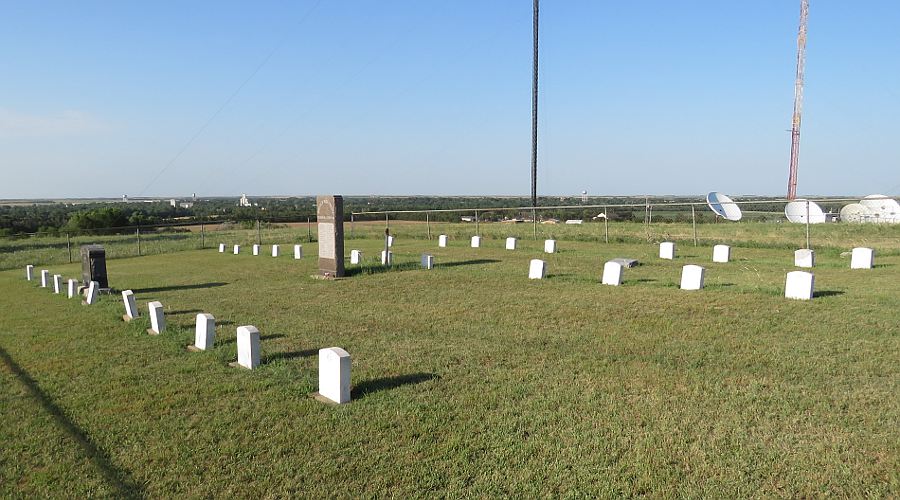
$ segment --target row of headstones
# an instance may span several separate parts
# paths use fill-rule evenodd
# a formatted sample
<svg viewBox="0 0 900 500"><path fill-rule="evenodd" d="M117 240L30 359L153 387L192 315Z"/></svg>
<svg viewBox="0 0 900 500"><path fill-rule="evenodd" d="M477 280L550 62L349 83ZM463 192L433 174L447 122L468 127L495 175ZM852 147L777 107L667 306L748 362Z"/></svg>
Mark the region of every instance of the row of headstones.
<svg viewBox="0 0 900 500"><path fill-rule="evenodd" d="M99 294L99 283L96 281L91 281L86 288L80 286L80 282L76 279L67 279L67 297L71 299L76 297L84 290L86 290L84 303L90 305L94 304L98 300ZM50 288L56 294L62 294L63 290L63 276L59 274L55 274L51 276L49 270L44 269L40 271L40 288ZM26 265L26 278L29 282L34 280L34 265Z"/></svg>
<svg viewBox="0 0 900 500"><path fill-rule="evenodd" d="M875 254L874 249L863 247L852 248L850 269L871 269L874 265L874 258ZM810 268L815 267L815 252L810 249L799 249L794 252L794 263L795 267ZM715 245L713 251L713 262L722 263L727 263L730 259L730 247L727 245ZM663 259L673 260L675 257L675 242L661 242L659 249L659 257Z"/></svg>
<svg viewBox="0 0 900 500"><path fill-rule="evenodd" d="M557 253L557 240L549 239L544 241L544 253ZM505 250L517 250L517 238L513 237L508 237L505 241ZM470 244L471 248L480 248L482 243L482 236L471 236ZM438 239L438 247L447 247L449 236L441 234Z"/></svg>
<svg viewBox="0 0 900 500"><path fill-rule="evenodd" d="M298 244L294 244L293 251L294 259L301 259L303 256L303 252L302 245ZM279 257L280 253L280 249L279 245L271 245L271 257ZM261 245L255 243L252 247L252 255L256 256L260 255ZM241 245L233 245L233 254L236 255L240 254ZM224 243L220 243L218 249L219 253L226 253L226 246Z"/></svg>

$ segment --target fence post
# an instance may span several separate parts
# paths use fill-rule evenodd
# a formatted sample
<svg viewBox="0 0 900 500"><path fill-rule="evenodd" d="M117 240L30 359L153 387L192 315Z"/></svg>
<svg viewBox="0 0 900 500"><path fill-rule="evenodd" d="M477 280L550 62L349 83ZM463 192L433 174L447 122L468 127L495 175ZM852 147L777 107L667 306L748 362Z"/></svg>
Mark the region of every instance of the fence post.
<svg viewBox="0 0 900 500"><path fill-rule="evenodd" d="M308 238L308 242L311 242L311 234L310 217L308 217L307 220L307 226Z"/></svg>
<svg viewBox="0 0 900 500"><path fill-rule="evenodd" d="M205 236L204 225L201 221L200 227L201 239L201 249L205 249Z"/></svg>
<svg viewBox="0 0 900 500"><path fill-rule="evenodd" d="M72 264L72 256L71 249L70 236L68 232L66 234L67 251L68 255L68 262Z"/></svg>
<svg viewBox="0 0 900 500"><path fill-rule="evenodd" d="M692 203L691 207L692 215L693 238L694 247L695 246L697 246L697 235L696 220L695 207Z"/></svg>
<svg viewBox="0 0 900 500"><path fill-rule="evenodd" d="M430 240L432 239L430 223L430 216L429 212L426 212L426 216L427 234L428 239Z"/></svg>
<svg viewBox="0 0 900 500"><path fill-rule="evenodd" d="M140 256L142 255L141 246L140 230L139 226L136 230L137 243L138 255Z"/></svg>
<svg viewBox="0 0 900 500"><path fill-rule="evenodd" d="M533 207L532 211L533 225L533 239L537 241L537 226L536 215L536 211Z"/></svg>
<svg viewBox="0 0 900 500"><path fill-rule="evenodd" d="M810 204L809 200L806 200L806 249L810 249L810 214L809 216L810 208Z"/></svg>
<svg viewBox="0 0 900 500"><path fill-rule="evenodd" d="M479 225L479 219L478 212L476 209L475 214L476 234L476 236L480 236Z"/></svg>
<svg viewBox="0 0 900 500"><path fill-rule="evenodd" d="M389 229L390 226L389 221L389 214L387 213L385 213L385 217L386 229Z"/></svg>
<svg viewBox="0 0 900 500"><path fill-rule="evenodd" d="M604 209L604 215L605 237L605 243L609 244L609 240L608 238L609 234L608 229L609 211L607 206L605 206Z"/></svg>
<svg viewBox="0 0 900 500"><path fill-rule="evenodd" d="M351 218L350 233L351 239L354 235L355 219L353 213L351 213Z"/></svg>
<svg viewBox="0 0 900 500"><path fill-rule="evenodd" d="M260 221L258 218L256 221L257 242L258 245L261 245L261 240L260 225Z"/></svg>

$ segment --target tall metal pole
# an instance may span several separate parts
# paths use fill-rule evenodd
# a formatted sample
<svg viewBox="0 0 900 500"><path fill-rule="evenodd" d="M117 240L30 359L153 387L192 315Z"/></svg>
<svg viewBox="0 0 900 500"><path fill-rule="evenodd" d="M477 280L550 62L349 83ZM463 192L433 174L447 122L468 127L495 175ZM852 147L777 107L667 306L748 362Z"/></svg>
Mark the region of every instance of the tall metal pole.
<svg viewBox="0 0 900 500"><path fill-rule="evenodd" d="M68 255L68 262L72 264L72 256L71 249L70 236L68 232L66 234L67 251Z"/></svg>
<svg viewBox="0 0 900 500"><path fill-rule="evenodd" d="M310 217L308 217L307 222L307 228L308 238L308 242L311 242L311 221Z"/></svg>
<svg viewBox="0 0 900 500"><path fill-rule="evenodd" d="M139 227L137 228L136 229L136 233L137 243L138 255L140 256L142 255L141 248L141 244L140 231Z"/></svg>
<svg viewBox="0 0 900 500"><path fill-rule="evenodd" d="M475 214L476 234L476 236L480 236L479 225L479 219L478 212L476 209Z"/></svg>
<svg viewBox="0 0 900 500"><path fill-rule="evenodd" d="M201 239L201 249L205 249L205 234L204 225L201 221L200 229Z"/></svg>
<svg viewBox="0 0 900 500"><path fill-rule="evenodd" d="M792 201L796 198L798 174L799 147L803 91L806 41L807 35L808 0L801 0L801 6L800 21L797 40L797 48L798 46L795 85L795 94L791 134L791 151L787 199Z"/></svg>
<svg viewBox="0 0 900 500"><path fill-rule="evenodd" d="M605 236L605 243L609 243L609 240L608 235L609 237L608 226L609 214L608 207L604 207L604 212L605 218L604 216Z"/></svg>
<svg viewBox="0 0 900 500"><path fill-rule="evenodd" d="M430 221L430 217L428 212L426 212L426 217L427 233L427 237L430 241L432 239L431 232Z"/></svg>
<svg viewBox="0 0 900 500"><path fill-rule="evenodd" d="M810 214L809 216L810 208L810 203L808 199L806 202L806 249L810 249Z"/></svg>
<svg viewBox="0 0 900 500"><path fill-rule="evenodd" d="M537 130L538 122L538 51L539 17L539 0L533 0L533 73L532 84L533 88L532 97L532 140L531 163L531 190L532 206L536 208L537 202L537 148L538 134Z"/></svg>
<svg viewBox="0 0 900 500"><path fill-rule="evenodd" d="M533 223L533 239L537 241L537 224L536 215L536 211L533 207L532 213Z"/></svg>
<svg viewBox="0 0 900 500"><path fill-rule="evenodd" d="M691 208L692 214L693 242L695 247L697 244L697 237L696 220L695 207L692 203Z"/></svg>
<svg viewBox="0 0 900 500"><path fill-rule="evenodd" d="M257 218L256 223L257 243L259 245L261 245L261 237L260 226L260 222Z"/></svg>
<svg viewBox="0 0 900 500"><path fill-rule="evenodd" d="M350 233L351 239L354 235L355 219L353 213L351 213L351 223Z"/></svg>

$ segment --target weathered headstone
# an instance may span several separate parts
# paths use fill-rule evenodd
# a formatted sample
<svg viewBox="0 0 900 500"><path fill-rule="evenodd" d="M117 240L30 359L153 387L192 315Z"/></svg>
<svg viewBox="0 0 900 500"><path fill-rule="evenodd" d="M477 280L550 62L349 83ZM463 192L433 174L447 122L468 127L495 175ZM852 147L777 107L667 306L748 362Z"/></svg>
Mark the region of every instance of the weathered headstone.
<svg viewBox="0 0 900 500"><path fill-rule="evenodd" d="M671 260L675 258L675 242L661 242L659 246L659 258L664 259Z"/></svg>
<svg viewBox="0 0 900 500"><path fill-rule="evenodd" d="M260 334L257 328L251 325L241 326L237 328L237 343L238 357L237 364L242 367L249 369L254 369L260 365Z"/></svg>
<svg viewBox="0 0 900 500"><path fill-rule="evenodd" d="M448 236L444 234L440 234L442 235L439 235L439 239L438 244L439 242L439 247L447 247L448 241Z"/></svg>
<svg viewBox="0 0 900 500"><path fill-rule="evenodd" d="M353 249L355 250L351 250L350 257L350 263L356 265L360 264L362 260L363 256L362 252L359 250Z"/></svg>
<svg viewBox="0 0 900 500"><path fill-rule="evenodd" d="M874 249L863 247L857 247L852 249L851 258L851 269L871 269L874 264L874 256L875 254Z"/></svg>
<svg viewBox="0 0 900 500"><path fill-rule="evenodd" d="M124 321L129 322L139 316L139 314L136 303L133 291L131 290L126 290L122 292L122 296L125 309L125 315L122 317Z"/></svg>
<svg viewBox="0 0 900 500"><path fill-rule="evenodd" d="M151 328L147 330L147 333L154 335L158 335L165 331L166 324L164 315L163 306L160 302L156 301L148 303L149 314L151 322Z"/></svg>
<svg viewBox="0 0 900 500"><path fill-rule="evenodd" d="M344 261L343 203L343 198L338 195L317 196L318 246L319 256L318 261L319 275L338 278L345 276Z"/></svg>
<svg viewBox="0 0 900 500"><path fill-rule="evenodd" d="M705 268L697 265L683 265L680 288L683 290L701 290L704 286L704 280Z"/></svg>
<svg viewBox="0 0 900 500"><path fill-rule="evenodd" d="M429 254L422 254L421 259L421 266L426 269L433 269L434 263L434 259L433 255Z"/></svg>
<svg viewBox="0 0 900 500"><path fill-rule="evenodd" d="M192 350L208 350L213 348L215 339L215 317L211 314L205 313L201 313L196 315L195 338L195 342Z"/></svg>
<svg viewBox="0 0 900 500"><path fill-rule="evenodd" d="M295 244L293 253L294 257L295 260L302 259L303 255L303 250L302 245L298 244Z"/></svg>
<svg viewBox="0 0 900 500"><path fill-rule="evenodd" d="M220 243L219 246L219 253L224 253L225 251L225 245L224 243Z"/></svg>
<svg viewBox="0 0 900 500"><path fill-rule="evenodd" d="M557 244L556 240L550 239L544 241L544 252L547 253L552 253L550 254L556 253L557 249Z"/></svg>
<svg viewBox="0 0 900 500"><path fill-rule="evenodd" d="M53 276L53 289L55 294L60 294L62 291L62 275L56 274L54 275Z"/></svg>
<svg viewBox="0 0 900 500"><path fill-rule="evenodd" d="M803 271L792 271L787 273L785 288L785 298L801 300L812 300L814 292L814 273Z"/></svg>
<svg viewBox="0 0 900 500"><path fill-rule="evenodd" d="M256 244L252 245L252 255L257 256L259 255L260 250L260 246L261 245Z"/></svg>
<svg viewBox="0 0 900 500"><path fill-rule="evenodd" d="M609 261L604 264L604 266L601 283L605 285L617 286L621 285L623 274L623 266L619 262Z"/></svg>
<svg viewBox="0 0 900 500"><path fill-rule="evenodd" d="M92 305L96 303L99 297L99 283L95 281L91 281L87 289L86 294L86 298L84 304L88 305Z"/></svg>
<svg viewBox="0 0 900 500"><path fill-rule="evenodd" d="M727 245L720 244L714 246L713 251L713 262L720 263L728 263L730 259L730 254L731 248Z"/></svg>
<svg viewBox="0 0 900 500"><path fill-rule="evenodd" d="M796 267L811 268L815 267L815 252L810 249L799 249L794 252L794 262Z"/></svg>
<svg viewBox="0 0 900 500"><path fill-rule="evenodd" d="M531 259L529 267L529 279L543 279L546 275L546 262L542 260L538 259Z"/></svg>
<svg viewBox="0 0 900 500"><path fill-rule="evenodd" d="M238 255L240 252L240 245L237 245L237 244L233 246L233 253L234 255Z"/></svg>
<svg viewBox="0 0 900 500"><path fill-rule="evenodd" d="M345 350L338 347L319 349L319 390L318 395L331 402L339 404L350 402L351 368L351 357Z"/></svg>
<svg viewBox="0 0 900 500"><path fill-rule="evenodd" d="M381 254L381 261L382 265L389 267L392 266L393 256L393 252L387 251L382 251Z"/></svg>
<svg viewBox="0 0 900 500"><path fill-rule="evenodd" d="M68 295L67 295L69 299L76 297L78 293L77 291L78 287L78 280L74 279L69 279L68 282Z"/></svg>
<svg viewBox="0 0 900 500"><path fill-rule="evenodd" d="M26 278L28 281L32 281L34 277L34 265L27 265L26 268Z"/></svg>
<svg viewBox="0 0 900 500"><path fill-rule="evenodd" d="M96 281L101 289L109 289L106 261L105 250L101 245L85 245L81 247L82 267L82 280L85 284L91 281Z"/></svg>
<svg viewBox="0 0 900 500"><path fill-rule="evenodd" d="M481 237L479 236L472 236L471 239L471 247L474 248L479 248L481 244Z"/></svg>
<svg viewBox="0 0 900 500"><path fill-rule="evenodd" d="M272 245L271 253L272 257L278 257L279 255L279 245Z"/></svg>
<svg viewBox="0 0 900 500"><path fill-rule="evenodd" d="M516 250L517 244L517 239L514 237L508 237L507 239L506 237L505 249L508 250Z"/></svg>
<svg viewBox="0 0 900 500"><path fill-rule="evenodd" d="M49 282L50 278L49 270L41 270L41 285L39 285L43 288L47 288L49 286Z"/></svg>

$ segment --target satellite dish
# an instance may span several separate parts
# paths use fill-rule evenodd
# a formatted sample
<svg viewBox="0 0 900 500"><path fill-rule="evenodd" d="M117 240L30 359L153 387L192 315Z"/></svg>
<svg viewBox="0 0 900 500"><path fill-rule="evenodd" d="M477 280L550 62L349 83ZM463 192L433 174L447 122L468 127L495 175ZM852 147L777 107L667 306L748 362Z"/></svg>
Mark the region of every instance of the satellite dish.
<svg viewBox="0 0 900 500"><path fill-rule="evenodd" d="M852 203L843 207L840 211L840 217L842 221L853 223L859 223L870 222L874 216L874 212L866 206L859 203Z"/></svg>
<svg viewBox="0 0 900 500"><path fill-rule="evenodd" d="M798 199L787 204L784 211L786 218L793 223L807 223L807 212L809 216L809 224L815 224L826 222L826 217L824 212L819 205L812 201L802 199ZM808 205L808 213L807 210L807 203Z"/></svg>
<svg viewBox="0 0 900 500"><path fill-rule="evenodd" d="M879 222L900 223L900 204L895 200L886 196L877 194L873 194L865 197L859 203L870 210L874 221Z"/></svg>
<svg viewBox="0 0 900 500"><path fill-rule="evenodd" d="M707 202L710 209L718 215L730 221L739 221L742 217L742 213L739 207L732 199L725 195L717 192L710 192L707 196Z"/></svg>

